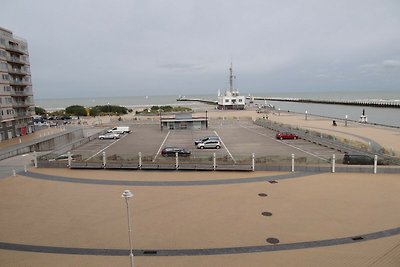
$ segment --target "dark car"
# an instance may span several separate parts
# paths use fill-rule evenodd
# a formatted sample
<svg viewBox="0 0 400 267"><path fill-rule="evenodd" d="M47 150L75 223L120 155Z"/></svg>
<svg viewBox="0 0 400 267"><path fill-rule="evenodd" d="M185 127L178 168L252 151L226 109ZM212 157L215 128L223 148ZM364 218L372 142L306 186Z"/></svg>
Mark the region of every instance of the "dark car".
<svg viewBox="0 0 400 267"><path fill-rule="evenodd" d="M354 165L373 165L374 163L374 157L368 155L356 154L350 154L346 153L343 158L343 164ZM388 165L389 163L379 159L378 161L377 159L377 165Z"/></svg>
<svg viewBox="0 0 400 267"><path fill-rule="evenodd" d="M173 147L166 147L161 151L161 155L164 156L175 156L177 152L178 154L178 156L189 156L191 155L191 151L187 150L183 148Z"/></svg>
<svg viewBox="0 0 400 267"><path fill-rule="evenodd" d="M294 134L295 133L285 132L279 132L276 134L276 138L281 140L286 139L298 139L298 135Z"/></svg>

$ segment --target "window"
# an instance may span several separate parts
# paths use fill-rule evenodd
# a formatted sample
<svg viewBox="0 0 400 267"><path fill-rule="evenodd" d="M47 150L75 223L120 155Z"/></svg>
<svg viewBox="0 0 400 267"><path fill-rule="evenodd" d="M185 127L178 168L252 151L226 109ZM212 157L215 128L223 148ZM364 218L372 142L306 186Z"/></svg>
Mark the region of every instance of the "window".
<svg viewBox="0 0 400 267"><path fill-rule="evenodd" d="M9 79L9 75L7 74L2 74L2 79L4 80L8 80Z"/></svg>
<svg viewBox="0 0 400 267"><path fill-rule="evenodd" d="M229 101L229 99L225 99L225 103L228 103Z"/></svg>
<svg viewBox="0 0 400 267"><path fill-rule="evenodd" d="M0 43L1 45L5 45L5 39L1 38L0 39Z"/></svg>
<svg viewBox="0 0 400 267"><path fill-rule="evenodd" d="M239 102L242 102L242 99L239 99Z"/></svg>
<svg viewBox="0 0 400 267"><path fill-rule="evenodd" d="M11 86L4 86L4 92L10 92L11 90Z"/></svg>
<svg viewBox="0 0 400 267"><path fill-rule="evenodd" d="M8 67L7 63L3 62L0 62L0 69L7 69L7 65Z"/></svg>

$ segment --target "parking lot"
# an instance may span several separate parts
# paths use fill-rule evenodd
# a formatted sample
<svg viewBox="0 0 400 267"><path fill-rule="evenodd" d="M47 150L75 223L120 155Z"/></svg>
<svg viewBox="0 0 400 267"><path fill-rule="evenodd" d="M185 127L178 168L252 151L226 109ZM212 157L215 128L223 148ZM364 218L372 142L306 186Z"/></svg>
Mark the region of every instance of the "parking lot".
<svg viewBox="0 0 400 267"><path fill-rule="evenodd" d="M343 157L343 153L299 139L295 140L280 140L275 138L276 132L256 125L250 120L211 120L207 130L161 130L158 124L130 124L132 132L121 136L119 140L94 140L71 152L75 154L81 154L87 159L101 156L104 151L108 157L112 155L118 155L123 157L136 156L141 152L142 156L150 158L155 161L161 158L160 151L165 147L179 147L187 149L192 152L191 158L212 157L214 152L217 157L224 157L234 162L243 158L250 158L253 152L256 158L267 157L281 159L290 159L293 153L297 159L301 158L305 161L309 162L328 163L334 153L339 160ZM194 143L194 141L203 137L213 135L219 136L222 146L220 149L197 149Z"/></svg>

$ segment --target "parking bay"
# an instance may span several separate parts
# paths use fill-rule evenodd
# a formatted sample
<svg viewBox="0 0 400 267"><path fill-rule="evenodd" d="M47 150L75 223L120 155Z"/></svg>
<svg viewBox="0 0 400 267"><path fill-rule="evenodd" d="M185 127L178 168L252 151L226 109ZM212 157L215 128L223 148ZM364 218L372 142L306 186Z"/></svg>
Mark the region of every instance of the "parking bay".
<svg viewBox="0 0 400 267"><path fill-rule="evenodd" d="M158 158L162 147L173 146L181 147L191 150L193 157L197 157L212 156L215 152L217 157L221 157L225 156L235 159L243 157L250 157L253 152L256 157L274 156L290 158L292 153L297 157L306 157L313 160L328 161L335 153L337 158L341 157L342 153L328 148L317 145L301 139L295 140L277 140L275 137L276 132L253 124L251 120L233 120L229 121L216 120L210 121L209 128L205 130L190 130L186 129L180 130L161 130L160 126L156 124L140 124L131 126L132 131L130 134L124 135L118 140L94 140L74 150L73 154L98 155L104 151L108 155L126 155L137 156L140 151L143 156ZM203 150L195 148L194 141L202 137L212 135L218 135L222 142L222 149L205 149Z"/></svg>

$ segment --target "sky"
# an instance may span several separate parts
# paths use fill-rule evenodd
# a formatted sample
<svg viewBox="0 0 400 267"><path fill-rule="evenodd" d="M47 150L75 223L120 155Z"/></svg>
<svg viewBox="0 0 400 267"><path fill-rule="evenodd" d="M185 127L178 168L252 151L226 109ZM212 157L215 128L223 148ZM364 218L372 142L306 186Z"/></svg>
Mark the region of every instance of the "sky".
<svg viewBox="0 0 400 267"><path fill-rule="evenodd" d="M217 94L218 90L224 91L229 85L229 67L232 61L236 77L235 86L242 94L264 94L281 92L384 91L400 91L400 0L189 0L23 0L2 0L0 15L0 26L27 40L29 49L34 98L64 98L85 97Z"/></svg>

